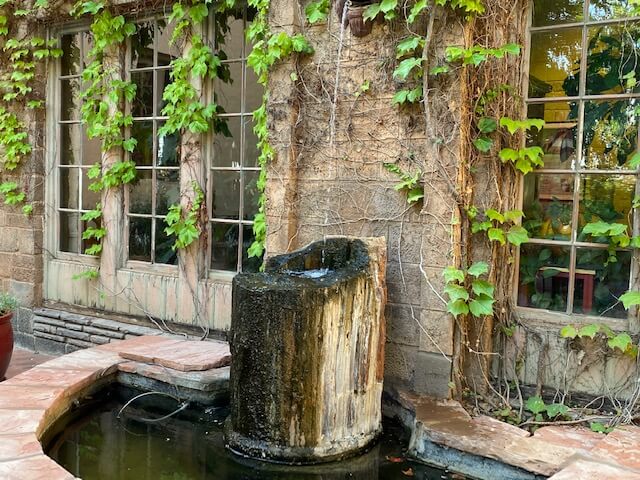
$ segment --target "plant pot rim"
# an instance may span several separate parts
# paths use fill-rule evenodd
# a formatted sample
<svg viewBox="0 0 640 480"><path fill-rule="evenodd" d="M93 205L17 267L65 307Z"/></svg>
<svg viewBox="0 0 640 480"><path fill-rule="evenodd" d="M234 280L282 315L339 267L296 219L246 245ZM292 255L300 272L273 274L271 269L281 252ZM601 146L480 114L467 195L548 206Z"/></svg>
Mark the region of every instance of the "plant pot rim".
<svg viewBox="0 0 640 480"><path fill-rule="evenodd" d="M5 314L0 314L0 325L4 324L8 322L12 319L14 312L11 311Z"/></svg>

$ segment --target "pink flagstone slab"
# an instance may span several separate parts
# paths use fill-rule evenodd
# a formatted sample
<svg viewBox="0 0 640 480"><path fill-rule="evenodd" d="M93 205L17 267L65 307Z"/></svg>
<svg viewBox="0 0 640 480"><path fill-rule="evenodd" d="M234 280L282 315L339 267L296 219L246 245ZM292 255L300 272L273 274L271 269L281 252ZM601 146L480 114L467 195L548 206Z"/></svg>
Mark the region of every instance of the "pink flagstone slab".
<svg viewBox="0 0 640 480"><path fill-rule="evenodd" d="M552 476L549 480L640 480L640 473L627 470L614 466L603 463L581 459L578 459L562 470L558 473Z"/></svg>
<svg viewBox="0 0 640 480"><path fill-rule="evenodd" d="M135 352L140 347L143 351L147 351L147 349L154 346L158 347L170 344L175 344L176 341L182 341L174 337L156 336L141 336L123 341L116 341L93 348L93 350L118 353L124 350Z"/></svg>
<svg viewBox="0 0 640 480"><path fill-rule="evenodd" d="M209 370L229 365L231 360L230 350L227 343L214 341L191 341L164 339L168 342L157 342L158 337L143 337L153 339L148 345L142 342L131 348L124 344L119 352L122 358L135 361L159 365L183 372Z"/></svg>
<svg viewBox="0 0 640 480"><path fill-rule="evenodd" d="M37 430L42 417L44 416L45 411L41 409L42 410L0 410L0 435L11 435L31 433L35 433Z"/></svg>
<svg viewBox="0 0 640 480"><path fill-rule="evenodd" d="M51 387L46 385L38 386L25 386L3 385L0 391L0 409L12 409L16 410L33 409L48 409L65 390L63 387Z"/></svg>
<svg viewBox="0 0 640 480"><path fill-rule="evenodd" d="M534 438L547 442L550 445L573 448L584 454L590 451L600 442L606 437L602 434L594 432L587 428L583 427L559 426L547 426L539 429L534 433Z"/></svg>
<svg viewBox="0 0 640 480"><path fill-rule="evenodd" d="M640 427L630 426L617 428L603 438L591 451L592 458L597 458L611 464L616 464L629 469L640 471Z"/></svg>
<svg viewBox="0 0 640 480"><path fill-rule="evenodd" d="M75 477L57 464L51 459L43 454L24 458L14 461L0 462L0 478L3 480L74 480Z"/></svg>
<svg viewBox="0 0 640 480"><path fill-rule="evenodd" d="M35 434L31 433L30 434L10 435L0 437L0 462L9 460L13 460L28 456L32 456L43 453L42 448Z"/></svg>

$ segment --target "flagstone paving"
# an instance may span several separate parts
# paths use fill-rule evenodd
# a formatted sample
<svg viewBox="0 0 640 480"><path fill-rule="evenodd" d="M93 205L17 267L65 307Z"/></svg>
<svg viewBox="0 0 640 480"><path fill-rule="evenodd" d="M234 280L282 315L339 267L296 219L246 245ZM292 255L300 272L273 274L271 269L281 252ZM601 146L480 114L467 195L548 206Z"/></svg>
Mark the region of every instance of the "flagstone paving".
<svg viewBox="0 0 640 480"><path fill-rule="evenodd" d="M12 377L0 384L0 480L71 480L75 478L44 454L40 441L49 427L64 415L75 401L85 393L114 379L118 372L131 373L161 381L174 381L202 391L213 390L212 384L219 385L228 381L230 357L227 343L210 341L196 342L166 337L147 336L104 345L86 350L82 350L56 358L47 358L18 352L19 369L14 367ZM35 367L15 375L27 366ZM141 361L131 361L132 357ZM168 364L178 368L173 369Z"/></svg>

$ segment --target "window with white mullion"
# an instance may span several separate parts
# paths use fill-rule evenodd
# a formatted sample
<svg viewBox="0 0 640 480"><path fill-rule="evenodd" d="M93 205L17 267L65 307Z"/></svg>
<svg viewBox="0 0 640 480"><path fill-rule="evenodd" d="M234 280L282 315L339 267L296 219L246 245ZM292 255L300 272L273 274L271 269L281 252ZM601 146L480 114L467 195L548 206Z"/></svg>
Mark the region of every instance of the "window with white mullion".
<svg viewBox="0 0 640 480"><path fill-rule="evenodd" d="M630 10L628 2L620 0L535 0L530 41L530 72L527 102L529 118L543 118L546 122L545 129L530 135L529 144L541 147L545 153L545 167L524 177L523 209L526 214L525 225L533 240L521 247L518 305L562 312L626 318L627 314L616 299L628 289L632 272L636 270L631 249L619 248L613 255L608 251L609 237L584 232L586 225L600 222L625 226L628 235L638 231L633 205L638 192L638 169L631 166L629 162L638 149L638 122L640 115L640 88L627 80L634 71L640 77L637 54L640 50L640 22L624 17Z"/></svg>
<svg viewBox="0 0 640 480"><path fill-rule="evenodd" d="M253 219L257 211L259 193L257 187L260 170L257 164L257 140L253 131L253 112L261 105L262 91L253 72L247 65L247 56L250 51L245 39L248 10L240 7L237 12L228 17L224 44L218 48L225 52L221 79L214 81L214 100L221 108L220 118L224 119L226 128L214 135L210 158L209 199L211 218L211 266L212 270L233 271L254 270L259 267L261 259L248 259L247 250L254 240L253 229Z"/></svg>
<svg viewBox="0 0 640 480"><path fill-rule="evenodd" d="M179 178L180 140L178 135L159 136L159 132L167 118L161 113L164 107L163 94L170 80L170 62L180 54L170 41L173 29L161 18L153 18L138 24L137 32L130 41L128 76L137 87L136 95L130 106L133 123L130 135L137 140L137 147L130 157L136 164L137 176L136 182L129 188L127 193L129 259L148 263L177 264L177 256L172 248L175 239L165 233L165 219L170 206L179 202L180 192Z"/></svg>
<svg viewBox="0 0 640 480"><path fill-rule="evenodd" d="M82 220L82 215L88 211L94 209L100 201L100 194L89 189L92 182L88 177L88 171L95 164L101 161L101 142L96 139L89 139L81 118L82 98L82 71L90 60L87 56L91 46L90 34L86 31L80 31L60 35L60 42L63 52L58 71L58 85L60 102L57 117L57 159L56 163L57 199L58 250L66 253L81 254L92 245L95 240L82 240L82 233L89 226L98 227L97 221L86 222Z"/></svg>

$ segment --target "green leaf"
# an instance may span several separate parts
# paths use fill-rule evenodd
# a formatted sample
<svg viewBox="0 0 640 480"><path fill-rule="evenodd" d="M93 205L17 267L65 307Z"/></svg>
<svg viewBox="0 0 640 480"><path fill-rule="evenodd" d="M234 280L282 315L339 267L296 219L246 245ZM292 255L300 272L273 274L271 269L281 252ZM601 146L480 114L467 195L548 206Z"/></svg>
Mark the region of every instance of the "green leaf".
<svg viewBox="0 0 640 480"><path fill-rule="evenodd" d="M628 162L629 167L634 169L639 167L640 165L640 152L635 152L631 158Z"/></svg>
<svg viewBox="0 0 640 480"><path fill-rule="evenodd" d="M596 324L590 324L585 326L584 326L579 330L578 335L580 337L588 337L592 339L595 337L600 330L600 325Z"/></svg>
<svg viewBox="0 0 640 480"><path fill-rule="evenodd" d="M489 209L485 211L486 216L490 219L490 220L499 222L500 224L504 223L505 219L504 215L494 209Z"/></svg>
<svg viewBox="0 0 640 480"><path fill-rule="evenodd" d="M465 300L465 301L469 300L469 294L466 289L462 286L454 283L450 283L445 286L444 293L448 295L450 300L453 301L460 299Z"/></svg>
<svg viewBox="0 0 640 480"><path fill-rule="evenodd" d="M613 428L607 426L602 423L598 422L591 422L590 424L590 428L593 432L607 434L614 430L613 429Z"/></svg>
<svg viewBox="0 0 640 480"><path fill-rule="evenodd" d="M522 211L518 210L512 210L504 212L504 216L505 222L510 222L515 223L517 222L524 217L524 213Z"/></svg>
<svg viewBox="0 0 640 480"><path fill-rule="evenodd" d="M493 140L490 139L486 137L479 137L473 141L474 146L482 153L486 153L490 151L494 143Z"/></svg>
<svg viewBox="0 0 640 480"><path fill-rule="evenodd" d="M481 133L490 133L494 132L497 128L497 122L492 118L486 117L482 117L478 122L478 128Z"/></svg>
<svg viewBox="0 0 640 480"><path fill-rule="evenodd" d="M572 325L567 325L562 328L560 332L560 336L563 338L568 338L573 339L577 337L578 336L578 332L576 328Z"/></svg>
<svg viewBox="0 0 640 480"><path fill-rule="evenodd" d="M487 263L485 262L475 262L468 270L468 274L476 278L480 277L481 275L486 274L489 272L489 267Z"/></svg>
<svg viewBox="0 0 640 480"><path fill-rule="evenodd" d="M569 411L569 407L563 404L559 403L554 403L547 406L546 409L547 416L551 419L553 419L559 416L565 416Z"/></svg>
<svg viewBox="0 0 640 480"><path fill-rule="evenodd" d="M402 80L406 80L412 71L422 65L422 58L417 58L412 57L402 60L393 73L393 77Z"/></svg>
<svg viewBox="0 0 640 480"><path fill-rule="evenodd" d="M305 9L305 13L308 21L311 24L313 24L326 21L329 11L330 5L328 0L320 0L309 3Z"/></svg>
<svg viewBox="0 0 640 480"><path fill-rule="evenodd" d="M479 295L469 303L469 309L472 314L477 317L489 316L493 314L493 304L496 302L493 298L486 295Z"/></svg>
<svg viewBox="0 0 640 480"><path fill-rule="evenodd" d="M465 275L463 271L451 266L446 268L443 272L444 279L448 283L456 282L463 283L465 279Z"/></svg>
<svg viewBox="0 0 640 480"><path fill-rule="evenodd" d="M620 296L619 300L622 301L624 308L627 309L631 308L633 306L640 305L640 292L636 291L630 291Z"/></svg>
<svg viewBox="0 0 640 480"><path fill-rule="evenodd" d="M627 352L627 351L633 344L631 337L626 333L621 333L616 336L608 340L608 346L612 349L619 349L623 353Z"/></svg>
<svg viewBox="0 0 640 480"><path fill-rule="evenodd" d="M541 397L538 396L528 397L525 406L526 409L535 415L540 414L546 411L546 407L545 403Z"/></svg>
<svg viewBox="0 0 640 480"><path fill-rule="evenodd" d="M523 243L527 242L529 239L528 233L526 229L520 226L514 225L508 230L507 235L507 239L512 245L519 246Z"/></svg>
<svg viewBox="0 0 640 480"><path fill-rule="evenodd" d="M424 45L424 38L417 36L412 36L403 40L397 45L396 49L397 59L414 52L418 48Z"/></svg>
<svg viewBox="0 0 640 480"><path fill-rule="evenodd" d="M460 299L452 302L448 302L447 307L447 312L457 317L461 315L465 315L469 313L469 307L464 300Z"/></svg>
<svg viewBox="0 0 640 480"><path fill-rule="evenodd" d="M488 237L490 241L496 241L503 245L506 243L505 235L503 229L493 227L488 230Z"/></svg>
<svg viewBox="0 0 640 480"><path fill-rule="evenodd" d="M495 289L492 284L484 280L479 279L475 279L472 283L472 291L477 295L485 295L489 297L493 298Z"/></svg>

